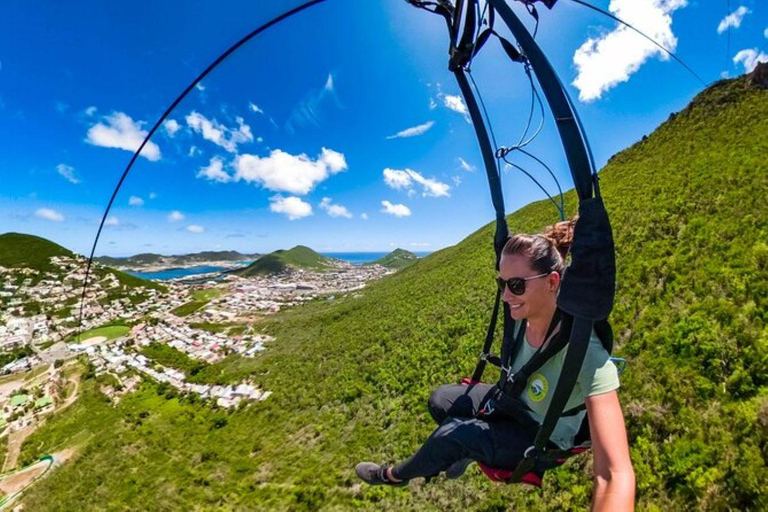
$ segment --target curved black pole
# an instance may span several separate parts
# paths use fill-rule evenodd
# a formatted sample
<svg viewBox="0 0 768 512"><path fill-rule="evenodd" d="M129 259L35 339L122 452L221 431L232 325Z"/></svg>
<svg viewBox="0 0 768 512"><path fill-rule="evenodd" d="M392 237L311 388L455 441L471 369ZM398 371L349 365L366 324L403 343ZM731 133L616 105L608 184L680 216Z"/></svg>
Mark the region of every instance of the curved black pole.
<svg viewBox="0 0 768 512"><path fill-rule="evenodd" d="M597 180L590 156L589 146L586 136L581 129L574 109L566 92L553 68L544 54L520 20L514 13L505 0L488 0L504 21L518 42L533 69L550 106L561 138L579 199L584 200L599 194L594 185Z"/></svg>
<svg viewBox="0 0 768 512"><path fill-rule="evenodd" d="M452 71L458 83L468 109L480 148L490 188L492 201L496 216L496 231L494 241L494 247L496 251L496 263L498 268L501 250L506 242L509 234L505 216L505 209L500 180L494 153L481 113L463 69L459 67Z"/></svg>
<svg viewBox="0 0 768 512"><path fill-rule="evenodd" d="M189 85L174 101L165 111L148 133L139 147L135 152L121 176L104 212L92 246L88 260L81 298L78 326L78 336L82 325L83 311L92 262L98 242L106 220L115 199L125 179L139 155L152 136L176 107L193 89L201 81L216 67L238 49L257 35L280 22L308 8L325 1L326 0L312 0L302 4L295 8L290 10L262 25L242 38L223 53L192 81Z"/></svg>

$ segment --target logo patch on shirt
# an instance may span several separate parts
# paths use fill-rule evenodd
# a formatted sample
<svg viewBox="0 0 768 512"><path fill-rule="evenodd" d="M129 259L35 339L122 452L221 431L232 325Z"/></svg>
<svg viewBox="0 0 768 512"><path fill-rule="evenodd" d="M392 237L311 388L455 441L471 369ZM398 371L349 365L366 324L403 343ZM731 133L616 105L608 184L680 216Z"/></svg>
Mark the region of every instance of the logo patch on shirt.
<svg viewBox="0 0 768 512"><path fill-rule="evenodd" d="M536 373L529 379L528 397L534 402L540 402L546 397L548 390L548 382L545 376L540 373Z"/></svg>

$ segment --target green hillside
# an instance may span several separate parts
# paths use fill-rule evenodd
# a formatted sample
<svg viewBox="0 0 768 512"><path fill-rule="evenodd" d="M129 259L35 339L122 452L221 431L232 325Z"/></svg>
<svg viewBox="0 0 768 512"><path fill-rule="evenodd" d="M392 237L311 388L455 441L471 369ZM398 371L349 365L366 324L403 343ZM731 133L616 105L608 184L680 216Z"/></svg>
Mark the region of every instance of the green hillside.
<svg viewBox="0 0 768 512"><path fill-rule="evenodd" d="M378 264L387 268L397 269L401 269L414 263L419 259L416 255L406 250L398 248L380 259L372 262L369 264Z"/></svg>
<svg viewBox="0 0 768 512"><path fill-rule="evenodd" d="M79 442L81 454L35 486L23 500L28 510L110 509L189 510L453 510L486 511L587 510L592 487L589 457L579 457L546 477L542 493L490 483L473 466L460 481L414 482L406 489L361 487L352 469L360 460L389 461L407 457L434 428L424 404L433 388L472 372L495 295L490 224L453 247L439 251L351 296L290 309L265 326L276 338L262 356L249 360L232 357L205 370L220 383L249 375L258 385L275 393L269 399L236 412L221 412L148 383L114 407L97 394L94 381L85 381L83 398L24 442L22 462ZM614 157L601 173L602 190L613 223L618 253L618 288L613 320L618 354L630 360L620 394L627 420L638 487L638 510L766 510L768 473L768 202L768 91L747 88L743 79L718 83L644 140ZM535 232L556 219L551 203L538 201L509 216L512 232ZM574 193L566 196L569 214L576 209Z"/></svg>
<svg viewBox="0 0 768 512"><path fill-rule="evenodd" d="M5 233L0 236L0 266L11 268L25 267L41 270L52 270L50 258L55 256L74 257L73 253L67 249L53 242L37 236L17 233Z"/></svg>
<svg viewBox="0 0 768 512"><path fill-rule="evenodd" d="M11 268L26 267L41 271L54 271L55 267L50 263L50 258L54 256L71 257L76 256L71 251L49 240L32 235L16 233L5 233L0 236L0 266ZM165 287L156 283L150 282L113 269L101 267L93 267L93 277L101 278L110 273L115 275L121 284L129 288L142 287L165 290Z"/></svg>
<svg viewBox="0 0 768 512"><path fill-rule="evenodd" d="M278 250L272 253L262 256L248 266L233 273L242 276L260 276L277 274L291 268L318 270L326 270L332 266L330 260L308 247L299 245L287 250Z"/></svg>

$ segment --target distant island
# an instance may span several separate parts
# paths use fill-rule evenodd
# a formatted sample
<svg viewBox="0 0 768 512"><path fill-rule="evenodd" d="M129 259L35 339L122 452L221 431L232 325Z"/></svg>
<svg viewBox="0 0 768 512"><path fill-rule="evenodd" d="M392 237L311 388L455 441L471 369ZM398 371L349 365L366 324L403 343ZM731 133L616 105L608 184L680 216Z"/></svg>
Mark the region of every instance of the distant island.
<svg viewBox="0 0 768 512"><path fill-rule="evenodd" d="M397 248L386 256L380 259L370 263L371 264L377 264L392 269L401 269L411 265L419 259L414 253L400 248Z"/></svg>
<svg viewBox="0 0 768 512"><path fill-rule="evenodd" d="M237 251L204 251L202 252L180 255L172 255L168 256L154 253L144 253L122 258L106 256L101 256L93 259L103 265L124 269L145 271L170 269L207 264L222 264L254 260L258 258L261 254L244 254Z"/></svg>
<svg viewBox="0 0 768 512"><path fill-rule="evenodd" d="M242 277L275 275L292 269L297 270L331 271L349 267L350 263L344 260L325 256L306 246L299 245L287 250L278 250L262 256L247 267L232 272ZM382 258L365 264L366 266L379 265L391 270L402 269L418 260L417 255L402 249L397 249Z"/></svg>

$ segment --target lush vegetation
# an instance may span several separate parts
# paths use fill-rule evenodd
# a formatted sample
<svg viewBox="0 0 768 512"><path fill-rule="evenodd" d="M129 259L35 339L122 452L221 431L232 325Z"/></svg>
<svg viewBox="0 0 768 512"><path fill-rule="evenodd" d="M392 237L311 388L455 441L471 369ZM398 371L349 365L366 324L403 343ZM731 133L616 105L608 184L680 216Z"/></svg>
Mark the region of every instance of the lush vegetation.
<svg viewBox="0 0 768 512"><path fill-rule="evenodd" d="M417 256L411 252L403 249L398 248L382 258L378 260L371 262L371 264L378 264L388 268L401 269L412 264L419 259Z"/></svg>
<svg viewBox="0 0 768 512"><path fill-rule="evenodd" d="M196 375L208 365L204 362L193 359L186 354L164 343L159 343L153 342L141 350L141 353L155 362L167 367L183 371L188 376Z"/></svg>
<svg viewBox="0 0 768 512"><path fill-rule="evenodd" d="M329 259L321 255L308 247L299 245L287 250L279 250L269 254L262 256L245 268L235 271L235 273L244 276L272 275L285 271L288 267L318 270L326 270L331 266Z"/></svg>
<svg viewBox="0 0 768 512"><path fill-rule="evenodd" d="M222 295L224 291L220 289L212 288L210 289L206 289L196 290L192 292L192 300L175 308L170 312L173 314L180 317L185 317L206 306L212 299Z"/></svg>
<svg viewBox="0 0 768 512"><path fill-rule="evenodd" d="M352 470L357 461L400 460L414 451L434 427L424 405L433 388L471 372L481 345L494 293L490 224L455 246L439 251L351 296L291 309L264 326L276 339L265 353L254 359L231 358L205 369L233 382L245 375L274 393L268 400L234 412L218 411L191 398L179 399L148 383L113 409L87 384L81 400L30 437L21 452L28 458L79 442L83 453L33 488L24 501L30 510L63 509L434 510L586 510L591 494L590 458L580 457L548 475L542 493L492 484L473 467L460 481L414 482L406 489L361 487ZM612 320L617 337L616 352L630 361L620 392L628 426L641 510L768 510L768 244L768 163L768 91L747 88L743 79L718 83L646 139L614 157L601 173L601 188L612 219L618 251L618 291ZM550 203L539 201L509 216L513 232L536 232L555 218ZM566 194L569 214L575 211L575 196Z"/></svg>
<svg viewBox="0 0 768 512"><path fill-rule="evenodd" d="M34 269L40 272L52 272L57 268L50 262L50 258L56 256L73 258L76 256L71 251L51 241L33 235L14 233L0 234L0 266L11 268L17 268L24 267ZM102 267L94 267L92 274L94 279L100 279L109 274L114 275L122 286L128 289L139 287L151 288L163 291L167 289L163 285L143 280L116 270ZM40 277L38 277L32 281L39 281Z"/></svg>
<svg viewBox="0 0 768 512"><path fill-rule="evenodd" d="M43 238L31 235L15 233L0 234L0 266L11 268L25 267L48 271L53 269L49 259L55 256L74 257L73 253L61 246Z"/></svg>
<svg viewBox="0 0 768 512"><path fill-rule="evenodd" d="M6 352L0 353L0 368L19 359L33 355L34 351L31 346L27 345L27 346L16 348Z"/></svg>

